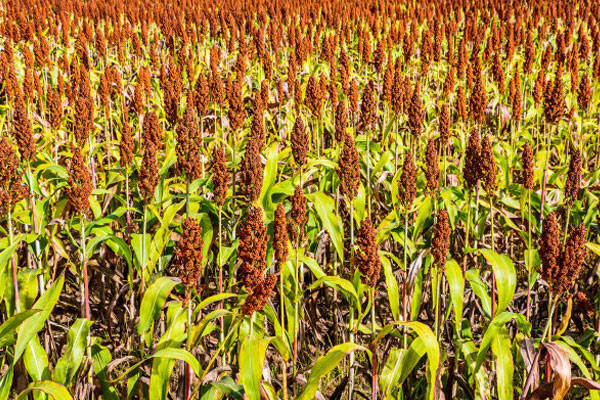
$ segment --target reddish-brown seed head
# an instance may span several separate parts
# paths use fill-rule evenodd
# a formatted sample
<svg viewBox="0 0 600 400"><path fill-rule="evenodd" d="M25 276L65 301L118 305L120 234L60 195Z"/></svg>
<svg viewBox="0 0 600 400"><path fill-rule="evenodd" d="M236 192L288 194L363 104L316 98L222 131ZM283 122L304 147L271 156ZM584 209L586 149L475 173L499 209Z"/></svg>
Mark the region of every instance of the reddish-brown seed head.
<svg viewBox="0 0 600 400"><path fill-rule="evenodd" d="M173 264L182 283L186 288L186 301L188 300L192 291L199 291L200 287L200 280L202 273L202 262L203 256L202 251L203 247L202 230L197 220L186 216L182 227L183 231L175 250L173 258Z"/></svg>
<svg viewBox="0 0 600 400"><path fill-rule="evenodd" d="M530 190L534 188L534 158L532 149L528 141L523 147L522 156L522 182L524 187Z"/></svg>
<svg viewBox="0 0 600 400"><path fill-rule="evenodd" d="M74 212L81 214L89 214L89 197L92 191L92 187L90 175L83 156L79 147L71 145L73 154L69 171L68 185L67 194L69 203Z"/></svg>
<svg viewBox="0 0 600 400"><path fill-rule="evenodd" d="M219 147L215 147L213 151L212 172L212 179L214 199L215 203L220 207L222 207L225 201L230 178L230 174L227 169L225 148L223 146Z"/></svg>
<svg viewBox="0 0 600 400"><path fill-rule="evenodd" d="M431 250L434 260L434 264L438 267L444 267L446 263L446 260L450 245L451 228L447 211L443 209L438 212L434 228L434 231L431 242Z"/></svg>
<svg viewBox="0 0 600 400"><path fill-rule="evenodd" d="M274 222L273 235L273 245L274 249L275 257L278 263L283 263L287 260L288 254L288 240L289 242L286 216L284 207L282 203L279 203L276 209Z"/></svg>
<svg viewBox="0 0 600 400"><path fill-rule="evenodd" d="M360 229L357 236L356 244L358 248L354 256L354 267L359 269L361 273L361 279L363 283L373 287L375 287L379 278L381 265L381 261L378 254L379 248L376 239L376 231L370 218L366 218L361 223Z"/></svg>

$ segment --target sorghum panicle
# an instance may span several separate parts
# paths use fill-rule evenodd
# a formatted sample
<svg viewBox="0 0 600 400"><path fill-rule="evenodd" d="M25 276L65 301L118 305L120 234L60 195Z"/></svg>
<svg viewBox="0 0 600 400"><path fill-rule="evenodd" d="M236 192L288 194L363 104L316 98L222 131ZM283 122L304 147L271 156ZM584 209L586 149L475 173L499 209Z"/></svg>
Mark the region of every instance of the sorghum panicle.
<svg viewBox="0 0 600 400"><path fill-rule="evenodd" d="M366 284L372 287L375 287L379 278L381 265L381 261L378 254L379 248L376 239L376 231L370 218L366 218L361 223L360 229L357 238L356 244L358 248L354 256L354 266L359 269L361 273L361 281Z"/></svg>
<svg viewBox="0 0 600 400"><path fill-rule="evenodd" d="M444 208L438 212L434 228L434 231L431 242L431 252L434 259L434 264L438 267L444 267L446 263L446 260L450 245L451 226L450 226L448 213Z"/></svg>

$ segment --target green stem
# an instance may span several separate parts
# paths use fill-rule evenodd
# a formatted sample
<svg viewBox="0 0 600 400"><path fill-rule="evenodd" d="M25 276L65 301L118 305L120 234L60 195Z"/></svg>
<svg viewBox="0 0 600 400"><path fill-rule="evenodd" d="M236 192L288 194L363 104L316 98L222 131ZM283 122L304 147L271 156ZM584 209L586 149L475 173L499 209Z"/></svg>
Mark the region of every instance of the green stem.
<svg viewBox="0 0 600 400"><path fill-rule="evenodd" d="M349 382L348 386L349 390L349 399L353 399L355 373L353 365L355 360L354 352L351 352L349 360ZM349 325L349 331L350 342L354 343L355 339L354 328L354 308L352 302L349 305L349 314L350 318ZM351 253L353 252L354 240L354 217L353 200L351 197L350 202L350 217L351 239Z"/></svg>
<svg viewBox="0 0 600 400"><path fill-rule="evenodd" d="M528 273L527 291L526 314L526 320L529 321L530 315L530 308L531 286L531 266L532 262L531 257L532 250L532 246L531 217L531 189L528 189L528 251L528 269L527 267Z"/></svg>
<svg viewBox="0 0 600 400"><path fill-rule="evenodd" d="M298 298L300 291L300 268L299 255L300 235L300 231L299 227L295 227L298 229L296 238L295 249L295 267L294 272L295 276L294 299L294 333L293 356L293 376L295 376L297 371L296 367L297 363L298 351L298 344L299 320L299 305ZM302 166L300 166L300 186L302 189Z"/></svg>
<svg viewBox="0 0 600 400"><path fill-rule="evenodd" d="M371 186L370 177L370 132L367 128L367 132L365 134L366 141L367 143L366 156L367 178L366 183L367 187L366 188L367 206L368 215L370 218L371 214L371 210L370 191Z"/></svg>
<svg viewBox="0 0 600 400"><path fill-rule="evenodd" d="M470 223L471 211L472 192L469 188L468 198L467 209L467 216L465 234L465 250L468 248L469 244ZM464 282L464 274L466 270L466 266L467 256L465 252L465 257L463 263L463 284Z"/></svg>
<svg viewBox="0 0 600 400"><path fill-rule="evenodd" d="M219 273L219 294L223 293L223 280L221 252L222 246L222 206L219 206L218 219L218 245L219 245L217 258ZM219 322L220 324L220 340L224 340L224 319L222 315ZM219 303L219 308L223 309L224 304L222 300ZM224 363L226 363L226 359L227 353L224 356Z"/></svg>
<svg viewBox="0 0 600 400"><path fill-rule="evenodd" d="M191 301L188 297L187 312L187 337L186 346L188 351L191 352L192 350L192 316ZM185 378L185 390L184 398L187 400L191 398L191 367L186 363Z"/></svg>
<svg viewBox="0 0 600 400"><path fill-rule="evenodd" d="M493 203L493 199L490 195L489 203L490 209L491 231L491 247L492 251L495 251L494 238L494 224ZM495 301L496 295L496 278L493 269L492 270L492 317L495 317L496 305Z"/></svg>
<svg viewBox="0 0 600 400"><path fill-rule="evenodd" d="M548 342L550 342L552 338L552 324L553 316L555 311L556 305L558 299L558 295L555 299L551 293L551 295L549 299L549 316L542 337L541 342L545 342L546 340L546 336L548 336Z"/></svg>
<svg viewBox="0 0 600 400"><path fill-rule="evenodd" d="M442 276L440 272L440 267L438 265L434 269L434 273L436 277L436 282L435 305L435 331L436 337L439 342L440 334L440 297L441 284Z"/></svg>
<svg viewBox="0 0 600 400"><path fill-rule="evenodd" d="M371 349L372 353L372 381L371 383L372 391L371 400L377 400L377 390L378 386L377 381L377 346L375 342L376 332L375 304L375 288L371 286L370 290L371 304L371 314L372 336L372 345Z"/></svg>
<svg viewBox="0 0 600 400"><path fill-rule="evenodd" d="M285 345L285 306L284 291L283 270L279 264L280 274L280 314L281 336L281 340ZM287 391L287 362L282 358L282 389L283 399L287 400L288 396Z"/></svg>
<svg viewBox="0 0 600 400"><path fill-rule="evenodd" d="M353 351L349 358L349 382L348 386L349 390L349 399L353 398L354 387L355 373L353 365L355 361L355 356ZM354 325L354 310L351 304L349 307L350 321L350 327L349 325L350 332L349 336L350 340L350 344L355 342Z"/></svg>
<svg viewBox="0 0 600 400"><path fill-rule="evenodd" d="M86 257L86 242L85 231L86 219L84 214L82 213L80 217L81 233L81 261L83 273L83 293L84 315L86 319L90 320L89 292L88 294L89 287Z"/></svg>
<svg viewBox="0 0 600 400"><path fill-rule="evenodd" d="M399 144L399 136L398 123L396 119L395 119L394 123L395 135L395 171L399 170L398 169L398 164ZM400 118L397 115L396 118Z"/></svg>
<svg viewBox="0 0 600 400"><path fill-rule="evenodd" d="M33 175L31 171L31 165L28 160L27 165L28 178L30 183L30 204L32 213L33 227L34 232L36 236L39 234L39 230L37 218L36 198L35 193L33 187ZM36 267L42 270L41 266L37 262L37 257L41 254L40 243L39 239L37 237L35 240L35 247L36 253L34 257L36 261ZM43 270L38 276L38 282L40 293L45 293L45 284Z"/></svg>
<svg viewBox="0 0 600 400"><path fill-rule="evenodd" d="M16 313L20 313L20 301L18 281L17 270L17 266L15 261L14 252L11 256L12 277L13 281L14 290L15 308ZM14 242L13 234L12 219L12 214L11 205L9 205L8 210L8 219L9 241L9 245L12 246Z"/></svg>
<svg viewBox="0 0 600 400"><path fill-rule="evenodd" d="M143 227L142 246L141 277L141 289L140 296L143 292L145 287L145 270L147 266L146 246L147 212L147 206L148 205L144 204L143 211Z"/></svg>
<svg viewBox="0 0 600 400"><path fill-rule="evenodd" d="M479 205L480 191L479 180L476 185L475 205L475 209L474 222L473 227L475 232L474 233L477 231L477 227L479 215ZM475 235L474 236L474 249L478 249L478 241Z"/></svg>

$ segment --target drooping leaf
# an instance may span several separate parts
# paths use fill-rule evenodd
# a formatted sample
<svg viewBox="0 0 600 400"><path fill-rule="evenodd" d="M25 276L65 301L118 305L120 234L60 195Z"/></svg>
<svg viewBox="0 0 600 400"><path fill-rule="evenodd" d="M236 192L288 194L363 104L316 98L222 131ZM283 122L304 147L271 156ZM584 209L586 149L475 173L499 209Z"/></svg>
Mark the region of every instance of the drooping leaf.
<svg viewBox="0 0 600 400"><path fill-rule="evenodd" d="M35 391L40 391L50 396L55 400L73 400L68 390L64 386L52 381L46 380L36 381L32 383L24 390L19 394L16 400L27 399L30 392Z"/></svg>
<svg viewBox="0 0 600 400"><path fill-rule="evenodd" d="M352 352L359 350L366 350L365 348L355 343L344 343L335 346L329 350L326 354L318 359L315 363L312 368L305 387L299 396L299 400L310 400L314 399L315 394L319 388L320 380L323 376L329 373L340 363L343 358Z"/></svg>
<svg viewBox="0 0 600 400"><path fill-rule="evenodd" d="M554 400L562 400L570 389L571 385L571 363L565 351L558 345L552 342L544 343L543 344L550 357L550 363L553 373L553 384L552 395Z"/></svg>

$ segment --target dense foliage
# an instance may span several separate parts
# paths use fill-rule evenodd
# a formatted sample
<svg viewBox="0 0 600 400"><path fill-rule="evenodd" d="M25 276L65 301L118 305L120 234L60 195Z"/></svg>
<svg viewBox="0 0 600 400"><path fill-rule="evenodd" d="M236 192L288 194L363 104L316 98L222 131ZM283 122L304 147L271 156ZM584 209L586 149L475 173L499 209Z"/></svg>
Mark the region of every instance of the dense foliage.
<svg viewBox="0 0 600 400"><path fill-rule="evenodd" d="M539 0L325 1L3 0L0 9L0 398L37 399L402 399L600 398L599 184L600 70L600 4L594 0Z"/></svg>

